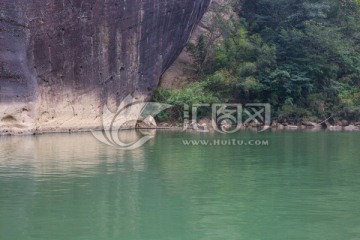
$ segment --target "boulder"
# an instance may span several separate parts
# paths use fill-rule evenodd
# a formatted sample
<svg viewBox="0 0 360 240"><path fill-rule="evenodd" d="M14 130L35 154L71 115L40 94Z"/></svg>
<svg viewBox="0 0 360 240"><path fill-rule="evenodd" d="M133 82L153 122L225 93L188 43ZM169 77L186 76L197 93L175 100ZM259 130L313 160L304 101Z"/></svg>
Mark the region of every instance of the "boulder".
<svg viewBox="0 0 360 240"><path fill-rule="evenodd" d="M347 131L359 131L359 127L358 127L354 125L351 125L344 127L344 130Z"/></svg>
<svg viewBox="0 0 360 240"><path fill-rule="evenodd" d="M343 129L343 127L338 125L334 126L329 126L328 125L327 130L332 131L342 131Z"/></svg>
<svg viewBox="0 0 360 240"><path fill-rule="evenodd" d="M295 125L288 125L287 124L286 129L291 130L295 130L299 129L299 127Z"/></svg>
<svg viewBox="0 0 360 240"><path fill-rule="evenodd" d="M146 117L143 121L143 123L150 127L156 128L157 126L156 120L153 118L155 117L153 117L149 115L149 116Z"/></svg>
<svg viewBox="0 0 360 240"><path fill-rule="evenodd" d="M220 124L221 129L224 130L230 130L228 129L232 128L232 126L231 122L227 120L223 120Z"/></svg>
<svg viewBox="0 0 360 240"><path fill-rule="evenodd" d="M341 122L341 126L346 127L344 126L349 126L349 122L346 120L342 120Z"/></svg>
<svg viewBox="0 0 360 240"><path fill-rule="evenodd" d="M303 124L301 125L308 127L316 127L320 125L314 122L309 121L305 121L301 123Z"/></svg>

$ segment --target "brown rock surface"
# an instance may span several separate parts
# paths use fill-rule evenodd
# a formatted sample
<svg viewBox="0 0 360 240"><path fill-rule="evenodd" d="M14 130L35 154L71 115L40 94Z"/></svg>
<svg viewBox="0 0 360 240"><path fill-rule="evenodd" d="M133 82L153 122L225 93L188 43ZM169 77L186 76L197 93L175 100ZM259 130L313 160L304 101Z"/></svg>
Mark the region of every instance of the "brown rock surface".
<svg viewBox="0 0 360 240"><path fill-rule="evenodd" d="M0 133L25 133L49 131L87 130L101 127L101 113L104 105L108 105L109 109L114 111L121 101L129 94L144 100L158 83L160 75L168 68L182 50L193 28L207 8L210 0L134 0L128 1L104 0L3 0L0 3Z"/></svg>

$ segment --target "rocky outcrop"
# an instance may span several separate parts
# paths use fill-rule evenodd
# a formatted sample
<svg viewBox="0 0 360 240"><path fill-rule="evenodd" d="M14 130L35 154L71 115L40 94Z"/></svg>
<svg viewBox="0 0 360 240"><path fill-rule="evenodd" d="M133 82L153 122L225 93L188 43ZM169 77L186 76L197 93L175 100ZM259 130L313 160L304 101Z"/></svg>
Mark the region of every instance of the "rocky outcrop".
<svg viewBox="0 0 360 240"><path fill-rule="evenodd" d="M133 0L129 1L107 0L2 0L0 4L0 133L25 133L51 131L87 130L101 127L101 114L103 106L107 105L111 111L116 109L121 100L130 94L143 101L158 84L160 75L169 67L182 50L193 28L208 6L210 0Z"/></svg>

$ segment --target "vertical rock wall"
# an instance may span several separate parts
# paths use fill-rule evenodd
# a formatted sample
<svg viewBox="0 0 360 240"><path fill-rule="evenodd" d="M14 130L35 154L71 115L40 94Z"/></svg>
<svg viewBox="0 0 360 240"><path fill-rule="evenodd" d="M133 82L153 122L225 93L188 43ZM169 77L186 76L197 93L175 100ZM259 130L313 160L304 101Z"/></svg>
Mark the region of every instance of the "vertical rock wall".
<svg viewBox="0 0 360 240"><path fill-rule="evenodd" d="M111 110L115 110L120 101L130 94L144 100L158 83L160 75L169 67L181 51L194 27L207 8L210 0L7 0L1 0L0 5L0 133L25 133L49 131L87 130L101 127L101 115L103 106L108 105Z"/></svg>

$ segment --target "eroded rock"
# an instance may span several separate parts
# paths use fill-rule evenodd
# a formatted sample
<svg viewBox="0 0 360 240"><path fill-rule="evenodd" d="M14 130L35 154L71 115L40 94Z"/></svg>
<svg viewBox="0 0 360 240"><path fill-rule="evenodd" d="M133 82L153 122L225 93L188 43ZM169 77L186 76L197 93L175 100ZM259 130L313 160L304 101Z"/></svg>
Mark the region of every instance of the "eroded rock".
<svg viewBox="0 0 360 240"><path fill-rule="evenodd" d="M161 1L145 0L117 1L78 0L66 1L44 0L2 0L0 11L0 119L10 115L17 121L0 121L0 132L15 133L20 132L37 132L100 129L103 106L107 105L114 112L122 100L130 94L141 100L145 100L149 93L157 86L160 76L171 64L182 50L196 24L206 10L210 0L165 0Z"/></svg>

